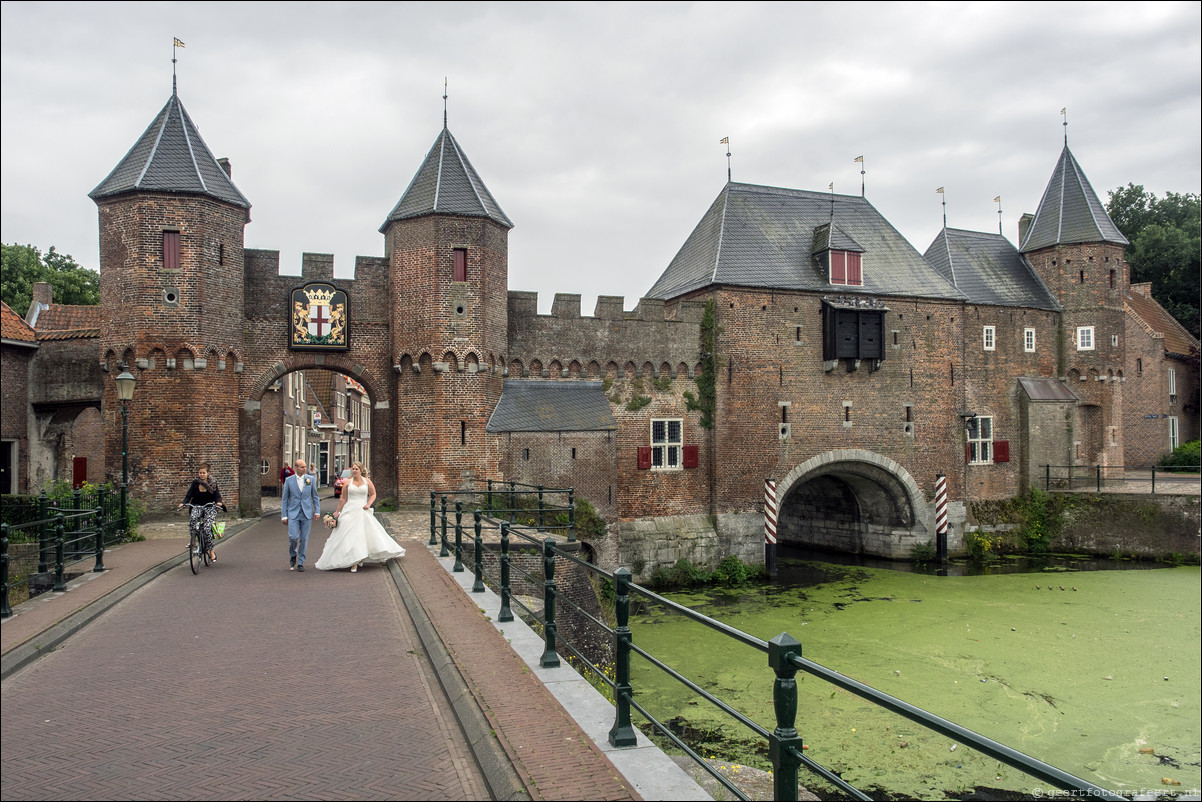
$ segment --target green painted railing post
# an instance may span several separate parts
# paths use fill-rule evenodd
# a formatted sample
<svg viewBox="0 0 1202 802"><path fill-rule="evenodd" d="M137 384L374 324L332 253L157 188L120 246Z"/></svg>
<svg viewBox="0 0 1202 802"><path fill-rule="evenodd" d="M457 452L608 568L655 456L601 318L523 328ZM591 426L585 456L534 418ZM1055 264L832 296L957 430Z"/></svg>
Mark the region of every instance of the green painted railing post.
<svg viewBox="0 0 1202 802"><path fill-rule="evenodd" d="M439 555L440 558L449 556L449 552L447 534L447 500L444 493L441 497L441 549Z"/></svg>
<svg viewBox="0 0 1202 802"><path fill-rule="evenodd" d="M498 622L509 622L514 620L510 605L510 568L509 545L509 523L503 520L500 525L501 539L501 558L500 562L501 578L501 604L498 616Z"/></svg>
<svg viewBox="0 0 1202 802"><path fill-rule="evenodd" d="M103 563L104 541L103 509L99 506L94 510L95 520L95 564L92 572L104 572L106 569Z"/></svg>
<svg viewBox="0 0 1202 802"><path fill-rule="evenodd" d="M1100 464L1096 466L1096 492L1101 493L1102 487L1102 475L1101 466Z"/></svg>
<svg viewBox="0 0 1202 802"><path fill-rule="evenodd" d="M64 514L60 511L55 517L55 529L56 533L55 544L55 582L53 588L54 592L63 592L67 590L65 579L64 546L66 524Z"/></svg>
<svg viewBox="0 0 1202 802"><path fill-rule="evenodd" d="M492 511L492 486L493 480L487 479L486 502L485 508L490 512Z"/></svg>
<svg viewBox="0 0 1202 802"><path fill-rule="evenodd" d="M483 573L482 554L483 548L481 532L482 528L482 513L480 509L474 510L474 560L475 580L473 585L472 592L478 593L482 592L486 589L483 579Z"/></svg>
<svg viewBox="0 0 1202 802"><path fill-rule="evenodd" d="M538 527L541 532L544 528L544 490L542 485L538 485Z"/></svg>
<svg viewBox="0 0 1202 802"><path fill-rule="evenodd" d="M574 488L568 488L568 542L576 542L574 500Z"/></svg>
<svg viewBox="0 0 1202 802"><path fill-rule="evenodd" d="M614 574L614 583L616 598L615 610L616 614L615 643L615 722L609 733L608 740L613 747L625 747L637 745L637 737L631 722L630 711L630 702L632 695L630 680L631 632L629 626L629 586L632 576L630 570L622 566Z"/></svg>
<svg viewBox="0 0 1202 802"><path fill-rule="evenodd" d="M769 756L774 768L774 799L783 802L795 802L798 798L798 770L803 742L795 727L798 698L796 678L797 669L792 665L790 658L794 655L801 656L801 644L786 633L781 633L769 642L769 663L776 675L773 691L776 727L769 737Z"/></svg>
<svg viewBox="0 0 1202 802"><path fill-rule="evenodd" d="M544 591L545 649L540 661L540 666L544 668L560 667L560 662L557 653L555 611L556 588L554 575L555 539L546 537L543 544L544 562Z"/></svg>
<svg viewBox="0 0 1202 802"><path fill-rule="evenodd" d="M38 501L38 540L39 544L38 555L38 574L46 573L49 569L47 557L50 549L50 538L49 523L47 515L48 499L44 488L40 494Z"/></svg>
<svg viewBox="0 0 1202 802"><path fill-rule="evenodd" d="M462 502L456 499L455 506L455 547L454 551L455 561L452 570L454 572L464 572L464 566L462 560Z"/></svg>
<svg viewBox="0 0 1202 802"><path fill-rule="evenodd" d="M430 493L430 536L428 545L432 546L437 544L436 521L436 493L432 490Z"/></svg>
<svg viewBox="0 0 1202 802"><path fill-rule="evenodd" d="M1152 466L1151 474L1152 478L1151 483L1151 491L1152 495L1155 495L1156 489L1156 466Z"/></svg>
<svg viewBox="0 0 1202 802"><path fill-rule="evenodd" d="M509 500L509 519L511 524L515 523L516 487L516 482L512 480L510 481Z"/></svg>
<svg viewBox="0 0 1202 802"><path fill-rule="evenodd" d="M9 524L0 524L0 618L8 618L12 616L12 611L9 600L9 556L8 552L9 544Z"/></svg>

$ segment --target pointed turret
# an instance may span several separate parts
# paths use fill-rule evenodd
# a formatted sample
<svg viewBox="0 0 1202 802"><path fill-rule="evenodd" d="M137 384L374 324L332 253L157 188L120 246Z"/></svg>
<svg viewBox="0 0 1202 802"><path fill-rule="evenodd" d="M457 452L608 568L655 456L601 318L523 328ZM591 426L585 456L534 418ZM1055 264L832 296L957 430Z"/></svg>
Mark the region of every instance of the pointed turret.
<svg viewBox="0 0 1202 802"><path fill-rule="evenodd" d="M451 133L444 127L410 184L379 230L383 233L391 222L434 214L440 214L487 218L507 229L512 229L514 225L499 206Z"/></svg>
<svg viewBox="0 0 1202 802"><path fill-rule="evenodd" d="M1067 145L1065 145L1034 217L1027 230L1019 251L1026 253L1061 244L1108 242L1126 246L1128 242L1107 214L1105 209Z"/></svg>

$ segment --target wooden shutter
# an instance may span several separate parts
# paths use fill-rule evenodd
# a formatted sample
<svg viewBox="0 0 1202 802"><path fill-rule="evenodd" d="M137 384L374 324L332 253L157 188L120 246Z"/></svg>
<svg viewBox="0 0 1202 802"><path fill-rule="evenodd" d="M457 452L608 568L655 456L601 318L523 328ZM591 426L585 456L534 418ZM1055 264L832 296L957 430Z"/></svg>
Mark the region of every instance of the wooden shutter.
<svg viewBox="0 0 1202 802"><path fill-rule="evenodd" d="M993 441L993 462L998 463L1007 463L1010 461L1009 448L1009 441Z"/></svg>
<svg viewBox="0 0 1202 802"><path fill-rule="evenodd" d="M639 470L650 470L652 462L652 448L649 446L643 446L637 448L637 466Z"/></svg>
<svg viewBox="0 0 1202 802"><path fill-rule="evenodd" d="M467 282L466 249L458 248L454 250L453 277L453 281L458 282Z"/></svg>
<svg viewBox="0 0 1202 802"><path fill-rule="evenodd" d="M847 284L846 256L846 252L840 251L830 251L830 284L843 285Z"/></svg>
<svg viewBox="0 0 1202 802"><path fill-rule="evenodd" d="M971 463L971 448L970 444L966 443L965 446L965 463Z"/></svg>
<svg viewBox="0 0 1202 802"><path fill-rule="evenodd" d="M699 463L699 452L698 445L693 444L683 445L683 467L687 469L697 468Z"/></svg>
<svg viewBox="0 0 1202 802"><path fill-rule="evenodd" d="M847 262L847 285L861 286L863 282L862 279L862 269L861 254L853 252L847 252L846 256Z"/></svg>
<svg viewBox="0 0 1202 802"><path fill-rule="evenodd" d="M178 270L180 267L180 243L178 231L163 231L163 268L170 270Z"/></svg>

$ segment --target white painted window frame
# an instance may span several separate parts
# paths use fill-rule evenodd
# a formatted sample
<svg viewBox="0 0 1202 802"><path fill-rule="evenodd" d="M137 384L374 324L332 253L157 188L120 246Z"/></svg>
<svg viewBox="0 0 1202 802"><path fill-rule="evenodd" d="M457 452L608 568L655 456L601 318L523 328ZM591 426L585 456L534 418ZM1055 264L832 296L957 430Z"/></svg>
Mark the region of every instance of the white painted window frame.
<svg viewBox="0 0 1202 802"><path fill-rule="evenodd" d="M983 326L982 333L982 342L984 351L996 351L996 327L991 325Z"/></svg>
<svg viewBox="0 0 1202 802"><path fill-rule="evenodd" d="M650 420L650 444L652 451L651 470L656 471L674 471L683 469L683 418L655 418Z"/></svg>
<svg viewBox="0 0 1202 802"><path fill-rule="evenodd" d="M1078 326L1076 330L1076 347L1078 351L1090 351L1095 350L1095 326Z"/></svg>
<svg viewBox="0 0 1202 802"><path fill-rule="evenodd" d="M973 418L969 418L966 425L966 434L969 450L969 464L993 464L993 458L993 416L978 416Z"/></svg>
<svg viewBox="0 0 1202 802"><path fill-rule="evenodd" d="M1024 328L1024 352L1029 353L1034 353L1036 350L1036 328Z"/></svg>

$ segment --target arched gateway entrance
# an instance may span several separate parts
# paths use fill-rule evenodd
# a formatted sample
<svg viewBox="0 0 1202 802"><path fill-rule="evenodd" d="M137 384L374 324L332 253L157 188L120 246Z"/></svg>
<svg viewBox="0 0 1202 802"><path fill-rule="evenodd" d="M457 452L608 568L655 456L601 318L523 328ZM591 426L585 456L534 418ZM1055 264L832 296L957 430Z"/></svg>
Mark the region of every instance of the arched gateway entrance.
<svg viewBox="0 0 1202 802"><path fill-rule="evenodd" d="M913 478L901 465L876 453L858 449L843 449L825 453L798 465L776 487L780 499L777 535L781 543L893 558L908 558L914 545L932 540L931 508Z"/></svg>

